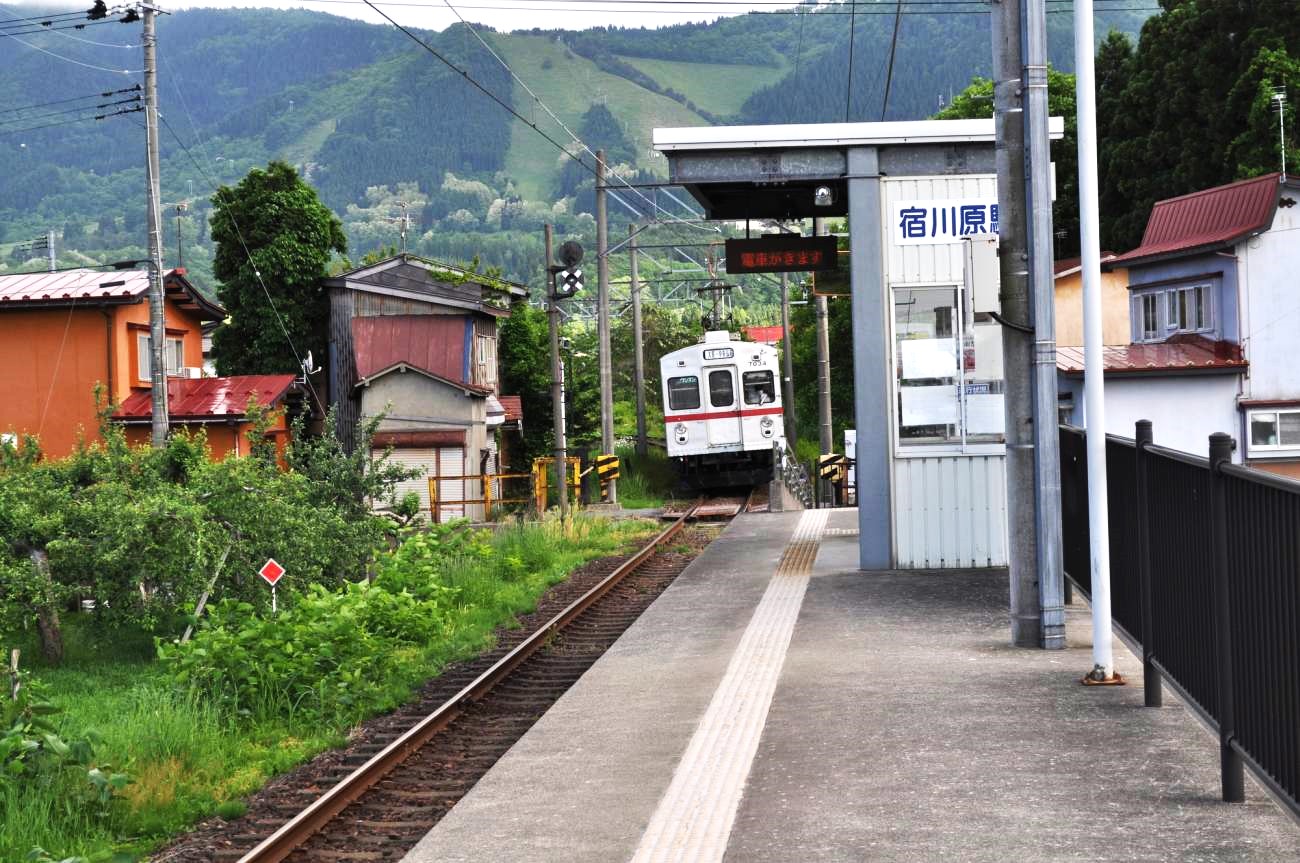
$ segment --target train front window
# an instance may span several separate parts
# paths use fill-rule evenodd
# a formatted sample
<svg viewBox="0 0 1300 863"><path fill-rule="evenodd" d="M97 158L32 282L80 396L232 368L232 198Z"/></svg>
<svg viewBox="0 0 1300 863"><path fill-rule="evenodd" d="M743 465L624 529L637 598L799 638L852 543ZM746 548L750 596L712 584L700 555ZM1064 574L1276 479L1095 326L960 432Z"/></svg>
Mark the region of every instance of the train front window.
<svg viewBox="0 0 1300 863"><path fill-rule="evenodd" d="M743 373L744 400L747 405L767 405L775 402L775 387L773 373L769 370L762 371L748 371Z"/></svg>
<svg viewBox="0 0 1300 863"><path fill-rule="evenodd" d="M698 409L700 405L699 379L695 375L669 378L668 391L669 409L675 411L679 410Z"/></svg>
<svg viewBox="0 0 1300 863"><path fill-rule="evenodd" d="M717 370L709 373L709 382L710 402L713 407L727 407L732 405L734 401L734 387L731 372L726 370Z"/></svg>

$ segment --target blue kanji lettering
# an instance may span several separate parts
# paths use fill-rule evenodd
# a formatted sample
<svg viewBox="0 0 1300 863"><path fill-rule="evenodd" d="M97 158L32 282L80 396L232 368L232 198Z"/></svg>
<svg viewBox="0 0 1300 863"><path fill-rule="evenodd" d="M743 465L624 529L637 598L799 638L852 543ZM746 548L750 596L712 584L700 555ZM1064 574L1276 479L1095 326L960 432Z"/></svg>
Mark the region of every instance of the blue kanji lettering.
<svg viewBox="0 0 1300 863"><path fill-rule="evenodd" d="M903 238L925 238L925 209L915 207L903 208L900 212L901 217L899 225Z"/></svg>
<svg viewBox="0 0 1300 863"><path fill-rule="evenodd" d="M974 234L987 232L986 223L986 205L962 205L960 212L960 234L964 236Z"/></svg>
<svg viewBox="0 0 1300 863"><path fill-rule="evenodd" d="M995 233L999 232L999 204L992 204L990 207L990 232Z"/></svg>

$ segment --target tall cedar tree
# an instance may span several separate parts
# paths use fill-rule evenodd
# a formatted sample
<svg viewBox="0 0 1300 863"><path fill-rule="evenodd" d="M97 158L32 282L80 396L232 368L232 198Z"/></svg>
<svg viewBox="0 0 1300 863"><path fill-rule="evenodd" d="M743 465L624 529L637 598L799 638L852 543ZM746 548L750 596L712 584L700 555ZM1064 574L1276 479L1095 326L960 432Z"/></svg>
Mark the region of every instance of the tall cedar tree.
<svg viewBox="0 0 1300 863"><path fill-rule="evenodd" d="M1097 63L1100 182L1103 211L1103 242L1120 251L1139 244L1153 202L1279 169L1277 114L1268 105L1274 88L1283 88L1288 94L1286 125L1291 130L1295 121L1296 86L1300 81L1300 23L1293 0L1255 0L1251 2L1192 2L1188 0L1163 0L1164 12L1146 21L1136 51L1124 37L1112 35L1102 44ZM1297 150L1288 145L1289 162L1296 158Z"/></svg>
<svg viewBox="0 0 1300 863"><path fill-rule="evenodd" d="M231 318L215 332L212 347L219 375L298 372L294 349L304 361L309 350L318 362L325 357L328 300L321 282L333 253L346 253L347 246L341 223L290 165L274 160L265 170L254 169L233 188L222 186L213 197L211 232L216 245L213 273L219 284L218 295Z"/></svg>

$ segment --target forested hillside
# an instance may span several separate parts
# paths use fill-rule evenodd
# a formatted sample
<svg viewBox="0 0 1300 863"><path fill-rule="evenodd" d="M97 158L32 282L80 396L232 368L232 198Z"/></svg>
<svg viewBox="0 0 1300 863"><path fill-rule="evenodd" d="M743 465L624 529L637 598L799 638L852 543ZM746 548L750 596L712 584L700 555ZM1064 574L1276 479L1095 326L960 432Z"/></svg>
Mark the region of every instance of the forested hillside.
<svg viewBox="0 0 1300 863"><path fill-rule="evenodd" d="M546 114L547 107L630 180L664 170L648 143L654 126L743 122L867 120L881 117L895 6L872 2L851 17L843 4L810 4L791 10L654 29L543 30L481 34L546 104L539 105L463 25L419 36L526 119L518 119L395 29L315 12L258 10L184 10L159 19L159 73L168 265L181 261L209 288L212 250L207 228L211 193L275 157L295 164L345 222L352 258L399 243L399 218L409 213L408 249L437 257L479 261L523 281L535 280L541 263L540 225L551 221L562 234L591 235L592 177L530 126L569 146L568 134ZM10 169L0 172L0 272L37 268L23 243L52 229L62 264L140 257L144 252L143 134L138 114L41 128L47 102L132 87L140 78L138 26L89 27L84 34L31 34L0 49L0 160ZM902 15L885 117L893 119L926 117L990 66L987 14L914 14ZM1069 69L1069 16L1053 13L1051 45L1058 66ZM1100 24L1136 33L1145 13L1111 12ZM611 204L615 232L643 202ZM852 87L848 75L850 19L854 41Z"/></svg>

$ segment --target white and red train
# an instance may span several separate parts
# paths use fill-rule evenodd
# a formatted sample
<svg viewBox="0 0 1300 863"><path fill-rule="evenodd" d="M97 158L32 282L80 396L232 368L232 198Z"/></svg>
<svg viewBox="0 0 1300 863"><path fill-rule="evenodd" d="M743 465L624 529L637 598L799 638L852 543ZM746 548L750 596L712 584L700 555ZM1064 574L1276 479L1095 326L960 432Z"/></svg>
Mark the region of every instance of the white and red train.
<svg viewBox="0 0 1300 863"><path fill-rule="evenodd" d="M773 442L785 445L778 350L772 346L739 340L726 331L709 331L698 344L666 354L660 360L667 452L683 485L692 488L720 488L749 485L772 478Z"/></svg>

